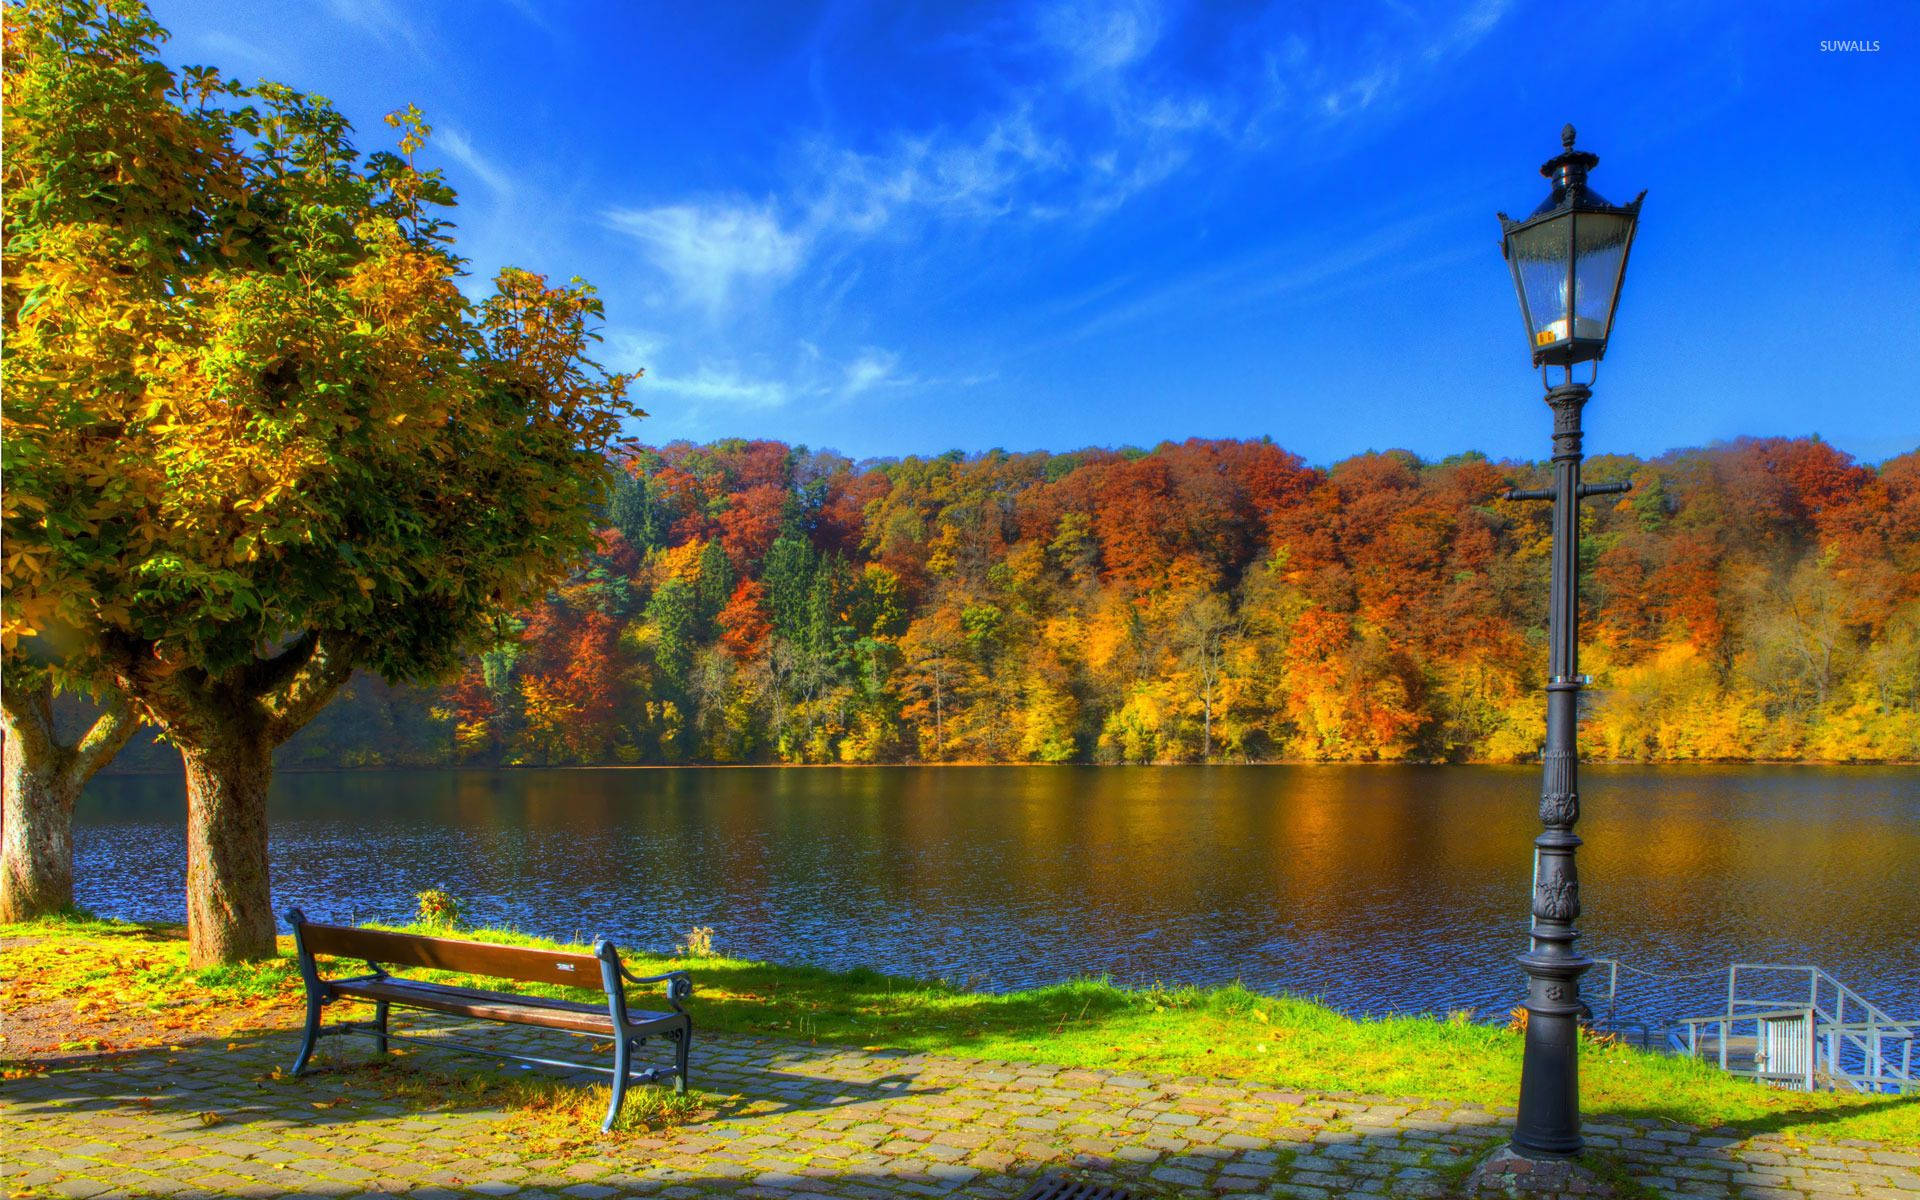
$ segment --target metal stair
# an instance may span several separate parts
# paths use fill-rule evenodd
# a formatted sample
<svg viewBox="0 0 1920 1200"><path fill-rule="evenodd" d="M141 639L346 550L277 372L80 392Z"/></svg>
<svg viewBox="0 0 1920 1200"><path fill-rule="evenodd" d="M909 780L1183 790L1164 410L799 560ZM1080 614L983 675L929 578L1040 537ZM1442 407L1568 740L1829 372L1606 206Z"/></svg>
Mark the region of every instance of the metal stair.
<svg viewBox="0 0 1920 1200"><path fill-rule="evenodd" d="M1869 1093L1920 1093L1920 1081L1915 1074L1915 1042L1920 1039L1920 1021L1898 1021L1816 966L1737 963L1728 968L1727 1001L1724 1012L1679 1019L1669 1035L1670 1046L1678 1052L1712 1061L1731 1074L1799 1090L1850 1090Z"/></svg>

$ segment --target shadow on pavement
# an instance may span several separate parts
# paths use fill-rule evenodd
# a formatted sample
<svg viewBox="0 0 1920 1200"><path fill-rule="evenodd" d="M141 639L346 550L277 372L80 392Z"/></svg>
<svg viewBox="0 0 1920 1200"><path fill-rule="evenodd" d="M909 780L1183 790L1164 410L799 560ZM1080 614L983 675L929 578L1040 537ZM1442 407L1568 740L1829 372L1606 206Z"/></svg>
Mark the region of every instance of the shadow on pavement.
<svg viewBox="0 0 1920 1200"><path fill-rule="evenodd" d="M1746 1138L1808 1130L1866 1113L1877 1113L1909 1106L1920 1107L1920 1094L1912 1095L1884 1095L1860 1104L1841 1107L1776 1112L1754 1117L1727 1120L1713 1131L1724 1136ZM1658 1106L1602 1108L1586 1113L1589 1124L1642 1124L1653 1123L1672 1128L1692 1128L1675 1120Z"/></svg>

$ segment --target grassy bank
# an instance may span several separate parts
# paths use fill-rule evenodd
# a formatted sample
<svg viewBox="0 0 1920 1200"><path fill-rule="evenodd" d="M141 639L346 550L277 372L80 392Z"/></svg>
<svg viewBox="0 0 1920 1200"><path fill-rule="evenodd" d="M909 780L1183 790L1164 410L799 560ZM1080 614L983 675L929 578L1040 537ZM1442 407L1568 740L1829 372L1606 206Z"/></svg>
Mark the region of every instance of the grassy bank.
<svg viewBox="0 0 1920 1200"><path fill-rule="evenodd" d="M1287 1089L1507 1105L1517 1093L1520 1040L1512 1031L1456 1020L1400 1017L1358 1021L1306 1000L1259 995L1242 988L1135 990L1089 980L997 996L865 971L838 972L727 959L630 956L640 974L685 967L697 981L693 1009L699 1028L817 1042L1171 1074L1232 1077ZM290 959L205 971L187 968L185 943L178 928L71 920L0 927L0 976L7 980L8 1058L19 1059L18 1020L72 1022L57 1040L68 1049L128 1049L113 1039L146 1038L146 1045L198 1035L223 1036L243 1024L287 1024L296 1019L301 986ZM1616 1046L1588 1045L1581 1056L1587 1118L1654 1117L1741 1133L1781 1132L1809 1141L1855 1138L1920 1145L1920 1099L1784 1092L1729 1078L1704 1065ZM462 936L527 945L557 945L508 931L478 930Z"/></svg>

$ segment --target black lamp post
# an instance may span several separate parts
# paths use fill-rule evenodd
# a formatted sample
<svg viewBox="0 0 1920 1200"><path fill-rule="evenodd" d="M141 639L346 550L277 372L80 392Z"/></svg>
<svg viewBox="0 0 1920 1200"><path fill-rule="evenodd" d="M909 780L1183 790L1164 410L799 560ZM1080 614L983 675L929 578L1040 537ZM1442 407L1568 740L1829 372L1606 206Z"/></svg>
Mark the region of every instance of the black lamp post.
<svg viewBox="0 0 1920 1200"><path fill-rule="evenodd" d="M1594 377L1577 383L1573 367L1603 357L1644 192L1626 206L1613 206L1586 187L1598 156L1573 149L1575 129L1569 124L1562 131L1563 152L1540 169L1551 182L1551 194L1528 218L1516 222L1501 214L1503 253L1511 267L1535 367L1541 368L1554 418L1554 486L1546 491L1509 492L1509 498L1553 501L1553 531L1549 627L1550 670L1540 818L1545 830L1536 840L1532 946L1519 960L1529 977L1522 1083L1512 1148L1526 1158L1568 1158L1581 1151L1577 1063L1580 976L1592 962L1575 949L1579 904L1575 852L1581 841L1572 830L1578 818L1576 729L1578 698L1583 682L1577 667L1578 571L1578 502L1585 496L1626 491L1629 484L1585 485L1581 482L1581 412Z"/></svg>

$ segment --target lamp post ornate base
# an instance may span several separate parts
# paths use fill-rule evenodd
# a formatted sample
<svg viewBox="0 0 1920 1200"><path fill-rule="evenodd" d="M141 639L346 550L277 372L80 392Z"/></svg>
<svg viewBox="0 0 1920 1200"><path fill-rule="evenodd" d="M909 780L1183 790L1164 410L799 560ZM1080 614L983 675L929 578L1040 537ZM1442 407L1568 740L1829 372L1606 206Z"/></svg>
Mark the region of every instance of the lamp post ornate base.
<svg viewBox="0 0 1920 1200"><path fill-rule="evenodd" d="M1579 1161L1572 1159L1531 1159L1507 1147L1503 1147L1482 1162L1469 1174L1462 1187L1463 1196L1476 1200L1599 1200L1618 1195L1618 1189L1612 1182Z"/></svg>

